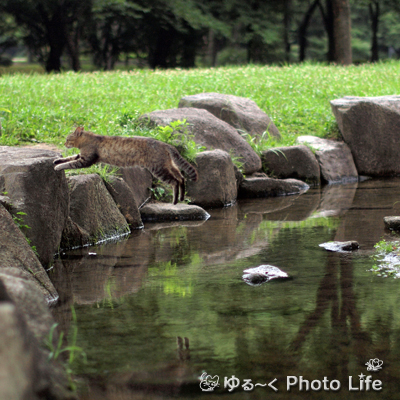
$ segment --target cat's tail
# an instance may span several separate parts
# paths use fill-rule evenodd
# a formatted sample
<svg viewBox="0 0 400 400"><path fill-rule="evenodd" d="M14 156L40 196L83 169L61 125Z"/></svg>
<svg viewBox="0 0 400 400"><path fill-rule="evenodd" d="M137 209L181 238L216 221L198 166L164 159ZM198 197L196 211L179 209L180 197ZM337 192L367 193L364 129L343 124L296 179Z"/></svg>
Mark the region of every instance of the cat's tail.
<svg viewBox="0 0 400 400"><path fill-rule="evenodd" d="M189 179L193 181L197 181L198 177L198 174L196 169L179 154L175 147L171 147L173 148L170 148L170 153L173 159L176 164L181 170L185 171Z"/></svg>

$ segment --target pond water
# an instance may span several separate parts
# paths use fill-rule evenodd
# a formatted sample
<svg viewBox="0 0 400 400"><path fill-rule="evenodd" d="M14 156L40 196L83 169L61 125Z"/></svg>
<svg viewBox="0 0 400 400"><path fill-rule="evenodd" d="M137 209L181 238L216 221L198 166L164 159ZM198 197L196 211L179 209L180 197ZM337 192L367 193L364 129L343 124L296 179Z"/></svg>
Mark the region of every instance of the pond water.
<svg viewBox="0 0 400 400"><path fill-rule="evenodd" d="M60 294L60 303L53 311L61 331L69 333L68 342L84 349L88 361L76 353L71 366L79 382L80 400L192 398L257 399L343 398L400 399L400 280L380 277L372 272L374 244L383 238L393 237L384 227L383 216L400 215L400 180L392 179L315 188L300 196L247 200L225 209L206 210L212 215L208 221L173 224L146 224L144 228L119 241L67 252L58 259L49 275ZM288 273L292 279L269 282L259 286L250 286L242 280L243 270L264 264L273 265ZM357 240L361 249L351 253L332 253L318 246L331 240ZM373 366L381 366L380 371L368 371L368 361L376 358Z"/></svg>

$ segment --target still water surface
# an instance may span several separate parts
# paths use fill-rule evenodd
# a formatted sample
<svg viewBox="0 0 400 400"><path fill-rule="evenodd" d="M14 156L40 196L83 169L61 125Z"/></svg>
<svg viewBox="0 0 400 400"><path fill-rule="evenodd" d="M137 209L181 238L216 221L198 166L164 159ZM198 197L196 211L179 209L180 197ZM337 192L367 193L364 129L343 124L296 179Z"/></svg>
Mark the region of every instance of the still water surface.
<svg viewBox="0 0 400 400"><path fill-rule="evenodd" d="M70 332L69 343L77 326L77 345L86 351L87 363L78 356L71 365L80 380L80 398L86 400L189 398L234 399L353 399L400 399L400 280L378 277L371 272L373 247L382 237L392 237L384 228L383 216L400 215L400 180L373 180L360 183L312 189L300 196L240 201L233 207L209 211L211 217L208 221L178 224L146 224L145 228L120 241L72 251L62 255L51 272L51 277L62 299L54 314L63 332ZM242 279L242 270L269 263L287 272L293 279L249 287ZM331 253L317 246L331 240L358 240L361 249L353 253ZM361 390L360 373L382 382L380 391ZM305 382L301 392L298 384L287 390L288 376L307 379L316 389L321 381L322 390L307 390ZM205 372L220 384L211 391L202 391L199 378ZM368 372L365 363L374 358L384 361L379 372ZM71 305L76 313L76 324L72 318ZM274 381L273 385L278 391L264 385ZM244 389L256 384L250 392ZM246 379L251 381L243 388Z"/></svg>

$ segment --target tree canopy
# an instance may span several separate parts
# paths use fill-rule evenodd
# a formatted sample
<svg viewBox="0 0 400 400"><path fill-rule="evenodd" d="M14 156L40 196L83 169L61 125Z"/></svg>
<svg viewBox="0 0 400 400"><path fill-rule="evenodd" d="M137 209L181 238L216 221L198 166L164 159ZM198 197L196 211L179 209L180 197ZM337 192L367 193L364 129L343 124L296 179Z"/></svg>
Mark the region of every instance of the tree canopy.
<svg viewBox="0 0 400 400"><path fill-rule="evenodd" d="M191 67L200 65L213 66L228 63L275 63L301 61L309 59L347 64L357 61L376 61L383 56L397 56L400 31L400 6L397 0L272 0L268 1L256 0L241 1L236 0L5 0L0 0L0 55L19 44L27 49L31 57L44 65L47 71L60 71L68 61L70 69L80 70L82 57L90 58L96 67L107 70L113 69L117 61L134 60L136 65L154 68Z"/></svg>

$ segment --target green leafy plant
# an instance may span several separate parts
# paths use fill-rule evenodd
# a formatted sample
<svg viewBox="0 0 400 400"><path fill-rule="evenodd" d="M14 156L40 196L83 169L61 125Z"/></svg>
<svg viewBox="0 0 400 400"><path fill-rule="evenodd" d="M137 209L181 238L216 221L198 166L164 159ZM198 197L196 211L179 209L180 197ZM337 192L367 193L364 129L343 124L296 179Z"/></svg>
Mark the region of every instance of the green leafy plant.
<svg viewBox="0 0 400 400"><path fill-rule="evenodd" d="M397 241L389 242L383 239L382 240L377 243L376 243L374 247L377 253L389 253L395 251L399 249L400 243Z"/></svg>
<svg viewBox="0 0 400 400"><path fill-rule="evenodd" d="M279 139L269 133L268 130L264 131L261 135L257 135L253 136L248 133L244 131L240 130L239 132L244 139L246 140L256 153L260 156L262 152L278 145L279 143Z"/></svg>
<svg viewBox="0 0 400 400"><path fill-rule="evenodd" d="M7 109L3 108L0 107L0 112L5 112L11 114L11 111ZM2 130L1 119L0 117L0 135L2 134Z"/></svg>
<svg viewBox="0 0 400 400"><path fill-rule="evenodd" d="M400 246L400 241L387 241L383 239L374 245L375 253L371 256L376 262L376 264L372 266L371 271L376 275L382 277L387 277L400 278L400 256L399 252Z"/></svg>
<svg viewBox="0 0 400 400"><path fill-rule="evenodd" d="M117 175L120 168L106 164L98 163L91 166L87 168L75 169L69 169L65 170L65 174L68 176L82 175L85 174L98 174L105 182L109 182L111 177ZM67 157L78 153L80 151L77 149L66 149L63 153L63 157Z"/></svg>
<svg viewBox="0 0 400 400"><path fill-rule="evenodd" d="M158 180L153 180L153 187L149 189L151 190L152 196L155 200L165 202L171 202L173 197L172 191L170 187L163 182Z"/></svg>
<svg viewBox="0 0 400 400"><path fill-rule="evenodd" d="M12 215L12 217L14 221L21 231L23 232L24 229L31 229L31 227L27 225L24 221L23 217L27 215L25 212L20 211L15 214ZM37 246L33 246L31 241L32 240L25 236L25 237L28 243L36 255L37 257L38 255L38 253L36 247Z"/></svg>
<svg viewBox="0 0 400 400"><path fill-rule="evenodd" d="M231 159L233 163L238 169L243 175L244 168L244 164L241 157L235 155L235 154L233 150L230 150L229 154Z"/></svg>
<svg viewBox="0 0 400 400"><path fill-rule="evenodd" d="M82 358L84 363L88 362L87 361L86 354L82 348L76 345L77 339L78 328L77 324L77 320L75 308L71 305L72 318L71 331L68 337L69 345L63 347L64 336L64 332L61 332L56 342L55 337L55 333L58 323L54 323L51 327L48 336L45 340L45 345L50 351L48 358L49 361L58 359L62 353L68 352L68 356L64 365L65 366L70 385L72 390L76 390L76 386L72 378L72 364L78 355Z"/></svg>
<svg viewBox="0 0 400 400"><path fill-rule="evenodd" d="M145 119L134 118L130 120L125 117L119 119L119 123L122 124L123 130L123 134L128 136L132 135L150 137L171 145L175 146L182 156L190 163L194 163L198 153L205 150L205 147L200 145L195 142L193 134L188 130L190 125L185 119L173 121L169 124L164 126L160 125L156 126L149 121Z"/></svg>
<svg viewBox="0 0 400 400"><path fill-rule="evenodd" d="M120 168L104 164L95 164L87 168L77 169L66 170L66 175L69 176L79 175L86 174L98 174L105 182L109 182L112 176L118 175L117 174Z"/></svg>

